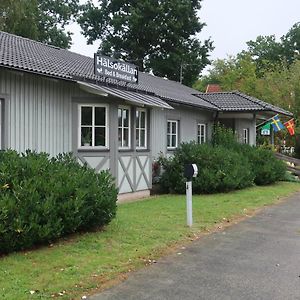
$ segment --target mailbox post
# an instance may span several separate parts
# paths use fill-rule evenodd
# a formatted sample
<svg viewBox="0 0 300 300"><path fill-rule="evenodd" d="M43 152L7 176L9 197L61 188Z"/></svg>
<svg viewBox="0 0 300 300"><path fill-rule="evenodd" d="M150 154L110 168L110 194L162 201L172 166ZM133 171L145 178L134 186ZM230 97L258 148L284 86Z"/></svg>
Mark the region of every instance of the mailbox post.
<svg viewBox="0 0 300 300"><path fill-rule="evenodd" d="M189 164L185 166L184 174L186 178L186 197L187 217L187 224L190 228L191 227L193 222L192 213L192 178L197 176L198 174L198 168L196 164Z"/></svg>

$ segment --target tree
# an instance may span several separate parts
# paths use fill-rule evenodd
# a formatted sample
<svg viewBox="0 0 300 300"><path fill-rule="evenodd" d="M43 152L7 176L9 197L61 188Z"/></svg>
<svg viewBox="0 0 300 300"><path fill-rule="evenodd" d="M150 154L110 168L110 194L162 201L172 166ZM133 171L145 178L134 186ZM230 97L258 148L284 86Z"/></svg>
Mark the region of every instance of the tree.
<svg viewBox="0 0 300 300"><path fill-rule="evenodd" d="M0 30L15 34L63 48L69 48L71 44L71 33L64 30L66 26L78 12L78 6L79 0L1 0L0 7Z"/></svg>
<svg viewBox="0 0 300 300"><path fill-rule="evenodd" d="M227 59L219 59L213 62L213 68L210 70L208 75L200 79L194 86L198 90L205 91L206 85L212 83L216 83L220 85L223 91L239 90L245 93L255 95L257 78L256 73L256 66L249 55L241 54L236 57L232 56Z"/></svg>
<svg viewBox="0 0 300 300"><path fill-rule="evenodd" d="M249 53L252 58L255 62L257 66L257 75L261 77L267 71L273 71L276 66L282 62L283 58L283 48L280 42L276 42L274 34L269 36L258 36L255 41L249 41L246 43L248 47L248 51L245 53Z"/></svg>
<svg viewBox="0 0 300 300"><path fill-rule="evenodd" d="M97 7L90 1L81 8L83 12L78 21L89 44L99 39L102 41L99 48L100 52L107 55L114 55L118 54L123 59L134 63L139 66L140 70L151 71L156 75L174 80L179 81L181 65L183 72L183 82L189 85L196 80L200 72L209 62L209 52L213 49L211 40L207 40L202 43L194 36L200 32L205 24L200 22L196 12L201 8L200 0L146 0L142 1L136 0L127 1L119 0L102 0Z"/></svg>
<svg viewBox="0 0 300 300"><path fill-rule="evenodd" d="M300 22L299 22L295 24L294 24L287 34L281 38L281 42L282 42L284 56L288 63L289 64L291 64L296 60L300 58Z"/></svg>
<svg viewBox="0 0 300 300"><path fill-rule="evenodd" d="M257 67L257 75L262 78L265 72L275 71L278 67L290 66L296 60L300 58L300 22L294 24L287 34L282 36L277 43L276 39L274 35L266 36L258 36L255 41L249 41L246 43L248 47L247 51L244 51L244 53L248 53L256 63Z"/></svg>

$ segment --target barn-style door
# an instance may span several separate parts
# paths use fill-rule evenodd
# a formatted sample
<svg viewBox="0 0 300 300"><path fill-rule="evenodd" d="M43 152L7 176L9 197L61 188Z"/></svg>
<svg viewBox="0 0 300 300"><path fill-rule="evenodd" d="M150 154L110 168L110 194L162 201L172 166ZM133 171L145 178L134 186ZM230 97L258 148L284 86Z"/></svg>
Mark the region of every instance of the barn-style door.
<svg viewBox="0 0 300 300"><path fill-rule="evenodd" d="M122 155L124 156L119 156L118 161L118 181L119 193L125 193L138 191L145 190L151 188L151 171L150 156L144 155L126 155L128 156Z"/></svg>

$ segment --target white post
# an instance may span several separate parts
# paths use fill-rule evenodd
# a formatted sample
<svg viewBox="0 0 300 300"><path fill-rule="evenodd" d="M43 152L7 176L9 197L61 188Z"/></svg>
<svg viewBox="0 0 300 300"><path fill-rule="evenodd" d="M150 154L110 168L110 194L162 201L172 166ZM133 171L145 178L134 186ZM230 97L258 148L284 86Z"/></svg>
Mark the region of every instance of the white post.
<svg viewBox="0 0 300 300"><path fill-rule="evenodd" d="M187 216L187 224L190 228L191 227L193 222L192 215L192 181L187 181L186 184L186 198Z"/></svg>

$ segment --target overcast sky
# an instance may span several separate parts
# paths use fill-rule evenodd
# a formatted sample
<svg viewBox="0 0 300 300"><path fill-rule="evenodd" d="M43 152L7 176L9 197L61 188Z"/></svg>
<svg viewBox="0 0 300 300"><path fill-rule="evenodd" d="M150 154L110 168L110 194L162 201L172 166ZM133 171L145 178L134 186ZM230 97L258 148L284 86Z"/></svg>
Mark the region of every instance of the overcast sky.
<svg viewBox="0 0 300 300"><path fill-rule="evenodd" d="M221 58L225 58L229 55L234 55L246 48L246 42L250 40L255 40L258 35L269 35L274 34L278 38L287 33L293 24L300 21L300 0L207 0L203 0L201 9L199 12L201 22L205 22L207 25L202 31L199 36L200 40L204 40L210 37L214 42L215 49L211 54L211 59ZM99 42L92 45L86 45L86 40L80 33L80 26L73 24L67 28L74 33L72 40L73 40L73 45L70 50L92 57L98 48Z"/></svg>

